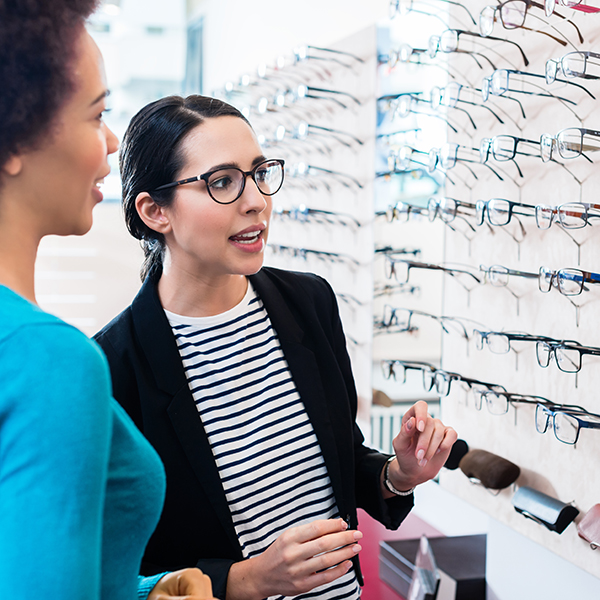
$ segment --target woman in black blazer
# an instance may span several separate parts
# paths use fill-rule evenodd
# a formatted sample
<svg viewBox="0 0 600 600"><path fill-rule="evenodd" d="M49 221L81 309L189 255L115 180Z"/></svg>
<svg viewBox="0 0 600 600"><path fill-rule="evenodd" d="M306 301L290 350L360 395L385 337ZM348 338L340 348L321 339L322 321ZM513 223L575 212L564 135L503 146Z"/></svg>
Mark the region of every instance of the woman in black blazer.
<svg viewBox="0 0 600 600"><path fill-rule="evenodd" d="M216 99L192 96L164 98L145 107L131 122L120 150L125 214L129 231L142 242L146 257L142 275L144 283L133 303L96 336L110 362L114 394L161 456L167 473L167 496L161 520L147 548L143 568L148 574L182 566L198 566L212 578L215 595L228 600L300 595L313 590L312 598L357 598L361 579L358 557L357 507L361 507L389 528L397 528L413 506L412 488L436 475L449 454L457 434L427 414L427 404L419 402L408 411L394 443L395 457L368 448L355 422L357 398L334 293L321 277L261 267L271 211L271 197L283 184L283 161L264 157L249 123L236 109ZM257 356L269 343L279 358L272 361L248 355L251 368L233 351L233 363L213 373L212 359L194 362L237 341L249 315L260 315L269 341L248 345ZM250 424L268 421L251 433L247 452L228 431L245 419L248 411L235 409L266 394ZM273 389L286 385L302 424L296 427L287 416L279 420L269 416L273 405L290 415ZM323 491L297 496L295 503L285 500L296 486L320 477ZM265 500L260 519L253 516L263 497L252 486L264 476L278 492ZM216 347L204 354L193 340L213 330ZM318 466L306 468L301 453L315 446ZM248 497L236 498L230 480L250 486ZM270 525L282 513L289 514L289 528ZM247 345L255 334L248 326L241 342ZM259 453L277 437L278 445L268 449L262 462ZM242 460L226 463L229 453L241 453ZM255 473L245 473L246 462L258 466ZM265 540L251 533L265 526ZM223 443L230 444L232 451L220 454ZM253 379L260 368L265 383ZM300 429L308 431L304 437L294 435Z"/></svg>

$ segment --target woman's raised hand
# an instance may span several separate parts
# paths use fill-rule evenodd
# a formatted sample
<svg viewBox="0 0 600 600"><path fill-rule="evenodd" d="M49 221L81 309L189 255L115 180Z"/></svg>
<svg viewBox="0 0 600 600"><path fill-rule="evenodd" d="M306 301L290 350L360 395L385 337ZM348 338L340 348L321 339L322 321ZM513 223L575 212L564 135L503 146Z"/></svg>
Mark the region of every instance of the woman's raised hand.
<svg viewBox="0 0 600 600"><path fill-rule="evenodd" d="M335 580L349 571L352 566L351 558L357 555L361 548L356 542L362 538L362 532L351 530L343 519L336 519L318 520L286 530L260 556L236 563L231 567L227 587L227 600L257 600L276 594L295 596Z"/></svg>
<svg viewBox="0 0 600 600"><path fill-rule="evenodd" d="M439 419L435 419L429 415L427 403L423 401L418 401L404 415L400 431L393 441L393 447L397 460L391 463L389 469L390 481L396 489L404 491L414 487L435 477L446 461L454 443L457 438L457 433L450 427L445 426ZM386 497L390 497L392 493L385 490Z"/></svg>

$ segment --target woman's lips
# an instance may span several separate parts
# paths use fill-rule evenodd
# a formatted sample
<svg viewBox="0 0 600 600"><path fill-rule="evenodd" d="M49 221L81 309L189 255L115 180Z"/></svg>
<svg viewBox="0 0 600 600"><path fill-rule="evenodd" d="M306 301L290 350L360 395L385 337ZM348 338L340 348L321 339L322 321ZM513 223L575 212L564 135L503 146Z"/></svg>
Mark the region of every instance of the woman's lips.
<svg viewBox="0 0 600 600"><path fill-rule="evenodd" d="M104 183L104 181L98 181L92 188L92 195L94 199L98 203L102 201L103 199L103 194L101 190L101 187Z"/></svg>
<svg viewBox="0 0 600 600"><path fill-rule="evenodd" d="M255 229L248 231L239 233L229 238L230 242L238 248L247 252L259 252L263 250L265 244L262 229Z"/></svg>

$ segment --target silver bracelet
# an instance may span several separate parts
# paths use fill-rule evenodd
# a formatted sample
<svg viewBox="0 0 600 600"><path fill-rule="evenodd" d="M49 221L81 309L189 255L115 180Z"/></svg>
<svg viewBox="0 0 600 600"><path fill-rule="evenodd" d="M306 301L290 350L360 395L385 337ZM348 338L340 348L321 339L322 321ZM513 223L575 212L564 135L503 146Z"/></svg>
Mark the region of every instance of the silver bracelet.
<svg viewBox="0 0 600 600"><path fill-rule="evenodd" d="M391 482L389 478L389 469L391 462L397 457L393 456L388 459L385 467L384 478L384 484L387 490L394 494L398 496L408 496L414 493L414 487L406 491L401 491L396 489Z"/></svg>

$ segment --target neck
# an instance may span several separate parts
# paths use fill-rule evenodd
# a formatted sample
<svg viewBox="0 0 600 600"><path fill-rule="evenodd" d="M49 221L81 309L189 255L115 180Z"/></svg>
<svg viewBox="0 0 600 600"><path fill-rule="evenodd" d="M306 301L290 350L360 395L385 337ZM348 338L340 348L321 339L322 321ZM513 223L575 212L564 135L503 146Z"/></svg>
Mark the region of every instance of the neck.
<svg viewBox="0 0 600 600"><path fill-rule="evenodd" d="M202 317L220 314L232 308L241 302L247 290L247 278L243 275L225 275L214 277L207 277L178 268L170 264L165 264L161 278L158 284L158 293L163 308L176 314L192 317Z"/></svg>
<svg viewBox="0 0 600 600"><path fill-rule="evenodd" d="M36 304L34 282L35 264L40 238L34 234L32 227L24 227L10 219L0 218L0 238L2 242L0 246L0 284L8 287L30 301Z"/></svg>

